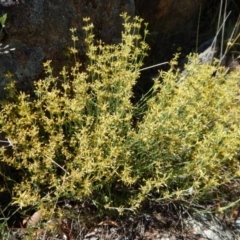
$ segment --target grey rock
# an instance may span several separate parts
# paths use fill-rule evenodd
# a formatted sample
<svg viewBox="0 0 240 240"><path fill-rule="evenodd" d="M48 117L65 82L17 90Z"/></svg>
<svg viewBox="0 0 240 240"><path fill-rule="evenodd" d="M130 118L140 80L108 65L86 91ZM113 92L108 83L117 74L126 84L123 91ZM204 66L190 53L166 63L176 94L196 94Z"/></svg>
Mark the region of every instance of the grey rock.
<svg viewBox="0 0 240 240"><path fill-rule="evenodd" d="M197 53L200 54L202 53L209 48L209 47L214 45L215 43L218 47L218 43L215 41L215 37L212 38L207 40L200 45L197 50Z"/></svg>
<svg viewBox="0 0 240 240"><path fill-rule="evenodd" d="M0 5L7 7L18 4L20 2L17 0L0 0Z"/></svg>
<svg viewBox="0 0 240 240"><path fill-rule="evenodd" d="M195 235L209 240L234 240L239 239L240 235L238 237L234 231L227 228L224 223L223 223L218 219L212 215L210 219L208 214L208 216L203 214L197 214L199 215L192 216L185 220L185 222L186 226L190 228Z"/></svg>
<svg viewBox="0 0 240 240"><path fill-rule="evenodd" d="M200 53L198 57L199 63L204 64L211 64L213 60L217 55L218 51L218 48L214 43L208 47L204 52Z"/></svg>

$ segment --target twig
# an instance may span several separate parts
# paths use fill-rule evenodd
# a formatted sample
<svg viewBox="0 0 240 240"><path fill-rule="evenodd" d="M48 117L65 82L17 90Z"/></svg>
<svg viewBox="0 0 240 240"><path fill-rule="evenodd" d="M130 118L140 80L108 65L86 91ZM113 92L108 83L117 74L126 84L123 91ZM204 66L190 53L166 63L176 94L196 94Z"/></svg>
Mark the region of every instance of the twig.
<svg viewBox="0 0 240 240"><path fill-rule="evenodd" d="M5 143L9 143L9 145L3 147L15 147L12 143L8 137L7 140L8 141L0 140L0 142Z"/></svg>
<svg viewBox="0 0 240 240"><path fill-rule="evenodd" d="M143 68L138 71L143 71L149 69L159 66L167 64L169 64L169 62L165 62L161 63L154 65L144 68Z"/></svg>
<svg viewBox="0 0 240 240"><path fill-rule="evenodd" d="M44 154L41 154L44 156L49 159L54 163L60 168L67 174L70 175L70 173L66 171L63 167L56 162L55 161Z"/></svg>

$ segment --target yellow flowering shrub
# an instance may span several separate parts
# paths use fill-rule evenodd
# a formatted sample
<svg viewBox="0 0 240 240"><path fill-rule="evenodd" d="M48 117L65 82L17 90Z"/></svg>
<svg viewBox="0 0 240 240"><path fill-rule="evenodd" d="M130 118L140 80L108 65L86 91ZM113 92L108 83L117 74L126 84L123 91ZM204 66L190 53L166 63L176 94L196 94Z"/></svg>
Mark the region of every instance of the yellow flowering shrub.
<svg viewBox="0 0 240 240"><path fill-rule="evenodd" d="M171 70L161 72L159 78L154 80L152 91L147 100L135 105L131 101L133 94L133 88L140 74L139 70L148 49L145 39L147 32L145 28L143 39L139 33L142 21L137 17L130 21L128 16L123 15L124 20L121 44L109 45L100 42L94 43L93 27L87 18L85 27L88 64L86 71L80 71L80 65L77 61L69 73L65 67L57 77L53 76L49 60L44 64L47 78L36 81L34 97L21 92L16 96L16 100L2 103L0 115L1 130L5 135L9 145L0 149L0 157L2 162L21 171L21 181L15 183L13 189L13 202L21 206L34 205L54 204L59 197L73 197L77 199L89 198L102 206L122 209L127 208L135 209L147 198L169 199L193 197L197 199L208 195L223 185L235 180L239 181L240 173L239 160L235 157L239 150L240 140L239 120L240 116L239 97L239 83L240 73L234 72L227 74L225 69L216 65L201 65L197 63L196 57L192 57L190 62L186 67L186 72L182 74L175 70L175 58L171 63ZM144 109L143 119L137 122L133 121L137 114ZM77 41L74 28L72 29L73 41ZM71 48L72 53L76 54L76 48ZM6 183L10 179L6 177Z"/></svg>
<svg viewBox="0 0 240 240"><path fill-rule="evenodd" d="M181 74L177 71L174 71L175 59L171 62L171 69L167 72L161 72L160 75L162 82L155 78L152 96L147 103L148 108L143 120L139 125L134 140L137 149L141 146L141 158L136 158L139 162L139 167L145 166L145 174L150 177L144 178L139 195L139 200L154 192L160 192L160 198L168 199L185 198L194 197L194 199L201 199L209 195L213 197L215 192L219 191L219 188L229 183L233 180L239 182L240 172L240 165L237 155L240 149L240 107L239 109L240 100L239 96L240 72L232 72L227 75L227 70L223 67L218 67L217 61L212 65L200 65L197 60L196 56L192 56L186 68L185 72ZM144 164L147 158L148 163Z"/></svg>

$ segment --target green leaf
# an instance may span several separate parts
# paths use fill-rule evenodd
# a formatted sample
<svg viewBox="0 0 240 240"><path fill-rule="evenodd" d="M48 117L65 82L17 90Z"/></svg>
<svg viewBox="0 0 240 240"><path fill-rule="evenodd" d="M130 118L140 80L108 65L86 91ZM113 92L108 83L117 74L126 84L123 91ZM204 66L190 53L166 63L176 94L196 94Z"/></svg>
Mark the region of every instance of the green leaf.
<svg viewBox="0 0 240 240"><path fill-rule="evenodd" d="M7 14L5 14L0 18L0 22L2 26L3 29L5 26L5 22L7 18Z"/></svg>

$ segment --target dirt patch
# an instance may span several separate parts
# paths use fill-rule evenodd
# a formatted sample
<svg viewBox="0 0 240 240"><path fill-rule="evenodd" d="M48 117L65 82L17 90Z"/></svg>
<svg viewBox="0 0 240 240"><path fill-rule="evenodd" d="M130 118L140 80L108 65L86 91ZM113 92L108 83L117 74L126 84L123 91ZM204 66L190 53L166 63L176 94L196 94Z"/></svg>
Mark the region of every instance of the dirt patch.
<svg viewBox="0 0 240 240"><path fill-rule="evenodd" d="M218 218L223 232L227 233L224 238L212 238L200 233L196 231L196 227L188 223L188 219L193 219L194 213L187 210L185 204L175 203L157 203L145 205L137 214L128 214L116 217L111 213L98 216L94 206L88 202L65 201L65 204L61 206L65 215L61 220L55 219L42 224L41 227L32 228L31 230L24 228L10 228L9 239L21 240L31 236L31 239L44 240L48 239L55 240L152 240L156 239L163 240L189 240L220 239L238 239L235 230L231 227L233 222L229 223L226 219ZM214 214L202 215L202 222L209 222L211 226L206 224L201 228L212 229L217 223L212 220L217 218ZM200 206L199 211L203 211L204 207Z"/></svg>

